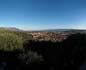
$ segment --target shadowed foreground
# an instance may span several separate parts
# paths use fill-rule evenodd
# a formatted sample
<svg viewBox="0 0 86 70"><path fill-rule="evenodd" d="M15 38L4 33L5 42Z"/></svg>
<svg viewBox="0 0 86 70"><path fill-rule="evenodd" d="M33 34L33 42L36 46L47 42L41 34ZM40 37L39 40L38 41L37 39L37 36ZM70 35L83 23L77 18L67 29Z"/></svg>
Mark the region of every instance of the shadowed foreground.
<svg viewBox="0 0 86 70"><path fill-rule="evenodd" d="M47 41L43 41L39 42L39 41L26 40L23 44L23 51L22 49L18 49L10 51L0 50L0 70L36 70L34 69L41 70L45 70L43 69L52 70L86 70L86 34L81 34L77 33L79 34L74 34L70 35L67 39L61 42L55 42Z"/></svg>

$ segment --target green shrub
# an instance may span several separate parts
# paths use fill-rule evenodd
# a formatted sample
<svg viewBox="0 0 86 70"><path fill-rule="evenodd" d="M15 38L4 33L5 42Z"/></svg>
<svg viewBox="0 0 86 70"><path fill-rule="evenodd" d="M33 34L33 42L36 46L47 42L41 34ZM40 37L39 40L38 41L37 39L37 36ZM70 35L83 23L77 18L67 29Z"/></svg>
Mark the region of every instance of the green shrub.
<svg viewBox="0 0 86 70"><path fill-rule="evenodd" d="M19 35L14 32L5 30L0 30L0 50L9 51L11 51L19 49L23 49L24 38L20 33Z"/></svg>

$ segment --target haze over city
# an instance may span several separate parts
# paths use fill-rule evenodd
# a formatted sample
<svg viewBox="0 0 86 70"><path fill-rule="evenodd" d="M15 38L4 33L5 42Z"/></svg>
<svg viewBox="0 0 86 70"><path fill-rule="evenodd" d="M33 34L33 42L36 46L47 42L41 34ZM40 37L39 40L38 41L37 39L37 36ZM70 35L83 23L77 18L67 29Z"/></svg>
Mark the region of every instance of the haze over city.
<svg viewBox="0 0 86 70"><path fill-rule="evenodd" d="M35 30L50 29L86 29L86 2L85 0L0 0L0 27L14 27L19 28L25 30Z"/></svg>

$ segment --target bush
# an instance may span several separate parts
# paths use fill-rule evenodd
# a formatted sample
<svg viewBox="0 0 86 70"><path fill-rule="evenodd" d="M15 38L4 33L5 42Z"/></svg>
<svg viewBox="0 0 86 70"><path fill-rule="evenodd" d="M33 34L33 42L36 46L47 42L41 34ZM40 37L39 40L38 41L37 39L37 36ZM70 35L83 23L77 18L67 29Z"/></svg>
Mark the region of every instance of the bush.
<svg viewBox="0 0 86 70"><path fill-rule="evenodd" d="M22 49L23 48L23 44L24 40L23 41L24 38L22 36L18 35L14 32L2 30L0 30L0 50L9 51L17 50L18 49Z"/></svg>
<svg viewBox="0 0 86 70"><path fill-rule="evenodd" d="M44 61L43 57L41 56L43 55L40 55L36 52L29 50L29 51L22 54L20 54L18 58L21 59L23 63L27 64L36 63L40 63Z"/></svg>

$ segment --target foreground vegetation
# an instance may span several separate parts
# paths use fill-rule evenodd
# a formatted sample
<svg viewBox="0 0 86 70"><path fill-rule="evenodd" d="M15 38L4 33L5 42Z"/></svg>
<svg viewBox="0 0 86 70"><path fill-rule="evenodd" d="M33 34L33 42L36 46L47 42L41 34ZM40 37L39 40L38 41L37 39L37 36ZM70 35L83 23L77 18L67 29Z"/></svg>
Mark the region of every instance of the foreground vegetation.
<svg viewBox="0 0 86 70"><path fill-rule="evenodd" d="M10 31L4 30L0 30L0 69L11 70L35 70L33 69L42 70L46 69L49 70L79 70L84 62L85 64L86 62L86 34L78 34L80 33L76 34L70 35L67 39L61 42L42 41L37 41L31 40L31 36L26 34L27 33L21 32Z"/></svg>
<svg viewBox="0 0 86 70"><path fill-rule="evenodd" d="M23 49L23 45L25 41L30 39L29 35L27 35L27 34L23 32L19 32L6 30L0 30L0 50L9 51L18 50L16 49L20 50L18 49L22 50Z"/></svg>

